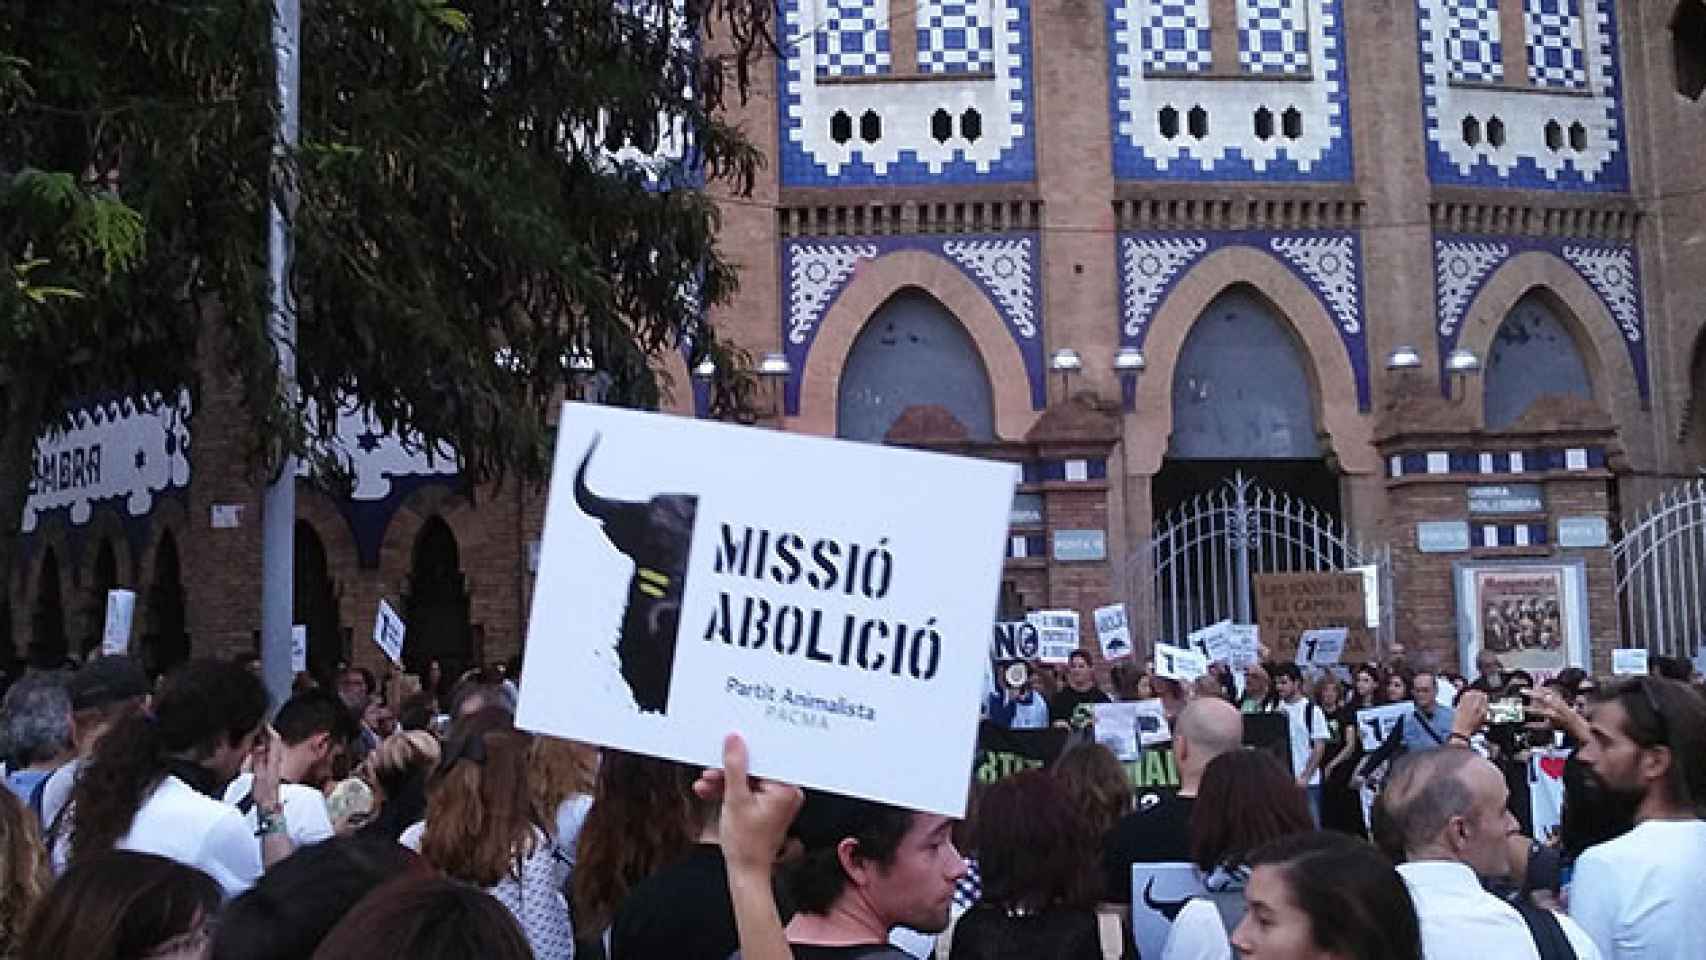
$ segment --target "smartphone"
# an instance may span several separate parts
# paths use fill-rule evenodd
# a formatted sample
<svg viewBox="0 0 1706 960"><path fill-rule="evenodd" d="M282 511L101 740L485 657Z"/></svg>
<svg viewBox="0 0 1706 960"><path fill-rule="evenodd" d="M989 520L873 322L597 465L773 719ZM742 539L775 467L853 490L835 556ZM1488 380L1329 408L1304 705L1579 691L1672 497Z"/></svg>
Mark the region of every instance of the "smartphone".
<svg viewBox="0 0 1706 960"><path fill-rule="evenodd" d="M1526 721L1526 706L1522 698L1503 698L1489 702L1488 707L1488 724L1495 725L1521 724Z"/></svg>

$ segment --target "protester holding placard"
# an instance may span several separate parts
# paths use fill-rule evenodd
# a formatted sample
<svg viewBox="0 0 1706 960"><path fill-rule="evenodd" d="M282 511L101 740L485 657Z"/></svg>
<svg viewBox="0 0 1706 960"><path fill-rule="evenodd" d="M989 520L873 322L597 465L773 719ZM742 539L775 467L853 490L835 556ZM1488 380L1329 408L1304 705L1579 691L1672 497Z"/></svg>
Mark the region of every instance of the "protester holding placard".
<svg viewBox="0 0 1706 960"><path fill-rule="evenodd" d="M1361 664L1353 672L1352 691L1336 714L1343 735L1336 753L1329 747L1324 795L1323 827L1363 837L1367 836L1367 821L1358 788L1353 782L1364 755L1358 720L1358 712L1381 703L1381 680L1379 668L1372 664Z"/></svg>
<svg viewBox="0 0 1706 960"><path fill-rule="evenodd" d="M1393 735L1365 760L1357 772L1363 776L1399 754L1421 752L1445 746L1456 735L1453 730L1454 709L1437 703L1436 675L1431 671L1423 670L1416 672L1411 682L1415 709L1405 718Z"/></svg>
<svg viewBox="0 0 1706 960"><path fill-rule="evenodd" d="M1361 812L1353 791L1349 789L1350 768L1345 764L1336 762L1344 754L1356 725L1354 714L1347 710L1343 694L1344 686L1337 676L1328 673L1315 683L1314 700L1326 719L1328 735L1321 773L1321 824L1322 828L1355 834L1361 822Z"/></svg>
<svg viewBox="0 0 1706 960"><path fill-rule="evenodd" d="M1112 702L1107 693L1096 686L1094 670L1089 655L1081 649L1070 654L1067 663L1067 683L1049 702L1049 717L1051 725L1081 728L1089 724L1087 705Z"/></svg>
<svg viewBox="0 0 1706 960"><path fill-rule="evenodd" d="M999 677L1002 688L998 693L991 694L986 704L987 719L1005 729L1039 729L1049 726L1049 705L1044 696L1033 688L1034 676L1030 666L1023 662L1013 660L1002 667Z"/></svg>

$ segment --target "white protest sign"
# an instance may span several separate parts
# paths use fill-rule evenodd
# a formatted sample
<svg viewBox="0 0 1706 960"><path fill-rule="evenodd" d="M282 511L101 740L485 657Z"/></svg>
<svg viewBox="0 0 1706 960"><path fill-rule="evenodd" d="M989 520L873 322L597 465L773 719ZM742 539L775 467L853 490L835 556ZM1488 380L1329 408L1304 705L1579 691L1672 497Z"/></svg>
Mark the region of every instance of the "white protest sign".
<svg viewBox="0 0 1706 960"><path fill-rule="evenodd" d="M305 625L298 624L292 626L291 635L291 669L294 674L299 674L307 671L307 652L308 644L307 629Z"/></svg>
<svg viewBox="0 0 1706 960"><path fill-rule="evenodd" d="M1072 653L1080 649L1080 620L1078 612L1071 610L1047 610L1028 613L1027 620L1036 630L1039 636L1039 660L1050 663L1065 663Z"/></svg>
<svg viewBox="0 0 1706 960"><path fill-rule="evenodd" d="M1094 612L1094 620L1104 659L1110 661L1129 656L1133 651L1130 634L1129 622L1124 604L1114 604L1098 608Z"/></svg>
<svg viewBox="0 0 1706 960"><path fill-rule="evenodd" d="M1158 698L1143 701L1096 704L1092 705L1096 741L1106 746L1121 760L1127 762L1136 760L1142 748L1170 741L1172 737L1162 703Z"/></svg>
<svg viewBox="0 0 1706 960"><path fill-rule="evenodd" d="M1229 662L1231 655L1231 637L1229 630L1232 626L1232 621L1228 619L1192 632L1188 636L1189 646L1202 652L1207 656L1210 662Z"/></svg>
<svg viewBox="0 0 1706 960"><path fill-rule="evenodd" d="M1617 676L1645 676L1649 674L1648 651L1643 648L1619 648L1612 651L1613 674Z"/></svg>
<svg viewBox="0 0 1706 960"><path fill-rule="evenodd" d="M1706 674L1706 645L1702 645L1695 653L1692 659L1694 670L1698 673Z"/></svg>
<svg viewBox="0 0 1706 960"><path fill-rule="evenodd" d="M1408 701L1362 709L1357 712L1358 733L1364 753L1378 749L1393 732L1397 730L1405 717L1414 712L1414 704Z"/></svg>
<svg viewBox="0 0 1706 960"><path fill-rule="evenodd" d="M1174 923L1191 900L1203 897L1207 892L1201 875L1194 865L1187 863L1134 863L1132 867L1132 936L1140 958L1162 957Z"/></svg>
<svg viewBox="0 0 1706 960"><path fill-rule="evenodd" d="M529 626L517 723L529 730L698 765L720 766L724 734L737 731L748 741L754 774L953 817L964 815L964 776L919 776L919 771L964 771L973 755L1012 498L1019 471L1012 465L593 405L569 404L563 409Z"/></svg>
<svg viewBox="0 0 1706 960"><path fill-rule="evenodd" d="M386 600L380 599L374 626L373 640L393 663L401 664L401 653L405 639L406 627L403 621Z"/></svg>
<svg viewBox="0 0 1706 960"><path fill-rule="evenodd" d="M1328 666L1339 663L1345 647L1348 634L1348 629L1341 627L1305 630L1300 636L1295 663L1299 665Z"/></svg>
<svg viewBox="0 0 1706 960"><path fill-rule="evenodd" d="M1036 627L1026 621L1003 621L994 624L991 654L993 661L1029 660L1037 658L1040 652L1040 640Z"/></svg>
<svg viewBox="0 0 1706 960"><path fill-rule="evenodd" d="M1232 624L1225 632L1230 648L1230 657L1229 664L1238 673L1260 662L1259 646L1259 626L1255 624Z"/></svg>
<svg viewBox="0 0 1706 960"><path fill-rule="evenodd" d="M1160 643L1155 645L1155 673L1162 677L1187 682L1193 681L1207 673L1208 661L1203 655L1195 651Z"/></svg>
<svg viewBox="0 0 1706 960"><path fill-rule="evenodd" d="M107 593L102 645L102 655L123 655L128 653L136 596L132 590L114 589Z"/></svg>

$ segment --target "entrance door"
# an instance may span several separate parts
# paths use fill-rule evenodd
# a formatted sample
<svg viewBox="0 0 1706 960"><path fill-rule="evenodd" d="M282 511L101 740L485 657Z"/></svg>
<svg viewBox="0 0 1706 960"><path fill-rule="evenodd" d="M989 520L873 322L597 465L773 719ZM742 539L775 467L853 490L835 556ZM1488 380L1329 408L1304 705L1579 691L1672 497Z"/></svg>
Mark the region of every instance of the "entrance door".
<svg viewBox="0 0 1706 960"><path fill-rule="evenodd" d="M294 570L293 623L307 627L307 663L309 671L316 676L327 678L346 657L343 645L336 588L330 576L324 544L310 523L297 521L294 538Z"/></svg>
<svg viewBox="0 0 1706 960"><path fill-rule="evenodd" d="M32 617L32 634L29 641L29 660L32 665L46 669L58 668L67 657L67 642L59 565L56 551L50 546L44 552Z"/></svg>
<svg viewBox="0 0 1706 960"><path fill-rule="evenodd" d="M427 521L417 538L407 593L402 599L407 630L403 654L405 670L426 676L429 661L438 660L446 676L457 676L471 665L473 654L466 579L460 567L458 546L454 534L442 519L435 516Z"/></svg>
<svg viewBox="0 0 1706 960"><path fill-rule="evenodd" d="M190 651L185 604L185 593L178 550L172 533L168 531L162 533L155 557L153 581L149 588L147 602L147 630L142 639L144 666L151 677L165 672L189 658Z"/></svg>

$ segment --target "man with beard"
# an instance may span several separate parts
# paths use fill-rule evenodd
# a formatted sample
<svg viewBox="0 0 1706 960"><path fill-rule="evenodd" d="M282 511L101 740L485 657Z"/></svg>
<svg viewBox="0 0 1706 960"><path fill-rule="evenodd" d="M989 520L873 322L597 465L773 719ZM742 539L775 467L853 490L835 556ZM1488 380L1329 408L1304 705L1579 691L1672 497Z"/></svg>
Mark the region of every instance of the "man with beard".
<svg viewBox="0 0 1706 960"><path fill-rule="evenodd" d="M1706 701L1681 682L1644 676L1613 686L1591 710L1590 735L1580 753L1593 778L1604 790L1635 799L1635 828L1619 837L1589 848L1579 859L1569 897L1570 914L1586 929L1605 957L1650 960L1696 960L1706 956L1706 887L1697 875L1706 861L1706 824L1699 815L1706 798Z"/></svg>
<svg viewBox="0 0 1706 960"><path fill-rule="evenodd" d="M888 944L892 929L903 926L929 935L946 930L956 882L967 873L966 864L949 837L953 821L939 815L913 812L869 801L828 794L811 794L794 827L805 852L789 873L787 886L797 911L786 930L795 960L910 960L910 955Z"/></svg>

